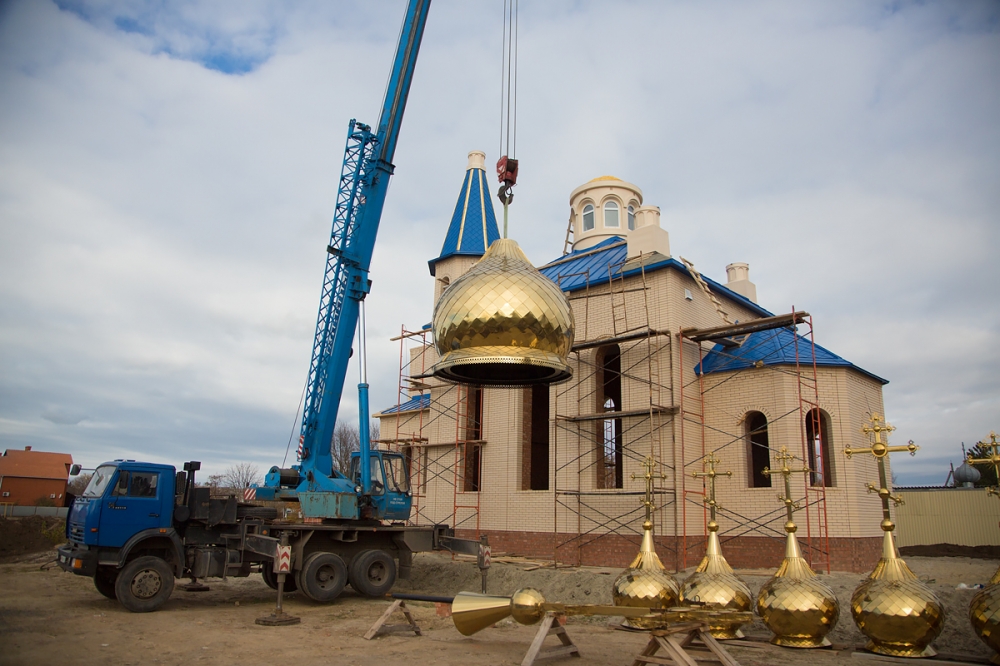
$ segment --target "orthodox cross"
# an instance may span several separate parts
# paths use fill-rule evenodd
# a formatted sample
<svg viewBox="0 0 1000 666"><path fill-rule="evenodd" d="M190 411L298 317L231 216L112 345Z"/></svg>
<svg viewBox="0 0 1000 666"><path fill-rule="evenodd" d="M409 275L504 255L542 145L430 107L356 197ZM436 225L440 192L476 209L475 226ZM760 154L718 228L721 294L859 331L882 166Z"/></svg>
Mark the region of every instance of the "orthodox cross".
<svg viewBox="0 0 1000 666"><path fill-rule="evenodd" d="M901 497L891 495L887 487L887 479L885 469L885 459L890 452L908 451L912 457L919 448L911 439L906 446L888 446L888 433L896 429L884 421L879 414L873 413L870 418L871 425L863 426L861 431L869 437L870 447L862 449L845 448L845 453L849 459L856 453L870 453L876 458L879 474L879 488L870 483L866 484L869 493L877 492L882 501L883 519L881 526L884 531L892 531L896 525L890 520L889 506L890 499L897 506L904 503ZM886 433L886 441L882 441L882 433Z"/></svg>
<svg viewBox="0 0 1000 666"><path fill-rule="evenodd" d="M645 479L646 486L645 497L642 503L645 507L646 513L645 521L651 523L652 514L655 509L653 501L653 495L654 479L659 479L664 480L668 477L663 473L655 473L656 462L651 455L644 460L642 464L645 469L645 474L640 477ZM634 480L638 477L633 472L629 477Z"/></svg>
<svg viewBox="0 0 1000 666"><path fill-rule="evenodd" d="M697 478L707 478L709 486L709 496L703 501L709 506L710 512L710 520L708 526L709 531L715 531L719 528L716 519L716 510L723 508L716 502L715 483L715 477L721 475L732 476L732 471L722 472L717 472L715 468L715 464L722 461L715 457L714 452L710 452L703 460L703 467L708 466L708 472L692 472L692 477Z"/></svg>
<svg viewBox="0 0 1000 666"><path fill-rule="evenodd" d="M972 453L968 454L967 461L968 464L993 464L998 481L998 486L989 487L986 492L1000 497L1000 453L997 452L1000 447L1000 442L997 441L998 435L994 432L990 432L990 442L984 440L979 443L980 445L991 450L991 454L987 457L977 459L972 457Z"/></svg>
<svg viewBox="0 0 1000 666"><path fill-rule="evenodd" d="M793 469L789 467L789 463L795 459L795 456L790 454L785 446L782 446L776 457L782 468L773 471L766 467L762 470L762 474L768 477L772 474L781 474L784 478L785 496L778 495L778 499L783 502L786 508L787 521L785 527L787 531L795 531L795 526L793 520L793 513L801 508L799 504L791 499L790 477L794 473L809 473L812 471L807 466L800 469Z"/></svg>

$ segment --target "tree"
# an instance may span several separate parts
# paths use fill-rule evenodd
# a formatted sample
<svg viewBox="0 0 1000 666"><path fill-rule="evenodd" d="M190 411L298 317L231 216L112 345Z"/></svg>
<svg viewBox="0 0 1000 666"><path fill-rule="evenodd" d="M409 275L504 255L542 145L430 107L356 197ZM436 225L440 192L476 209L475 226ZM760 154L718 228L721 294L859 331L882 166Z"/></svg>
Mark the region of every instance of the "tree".
<svg viewBox="0 0 1000 666"><path fill-rule="evenodd" d="M233 489L245 489L255 484L259 485L262 481L259 469L256 465L247 462L243 462L229 467L221 476L222 483L226 488ZM209 476L210 483L214 477Z"/></svg>
<svg viewBox="0 0 1000 666"><path fill-rule="evenodd" d="M998 485L996 469L992 463L979 463L972 466L980 472L981 476L979 481L975 483L975 487L994 487ZM982 459L991 457L992 453L992 448L980 442L971 448L968 452L973 458Z"/></svg>
<svg viewBox="0 0 1000 666"><path fill-rule="evenodd" d="M358 426L352 422L340 421L335 426L331 448L334 469L346 475L349 470L351 453L359 450L360 437Z"/></svg>
<svg viewBox="0 0 1000 666"><path fill-rule="evenodd" d="M336 424L331 445L331 451L334 469L347 475L349 471L351 453L359 451L360 445L360 435L358 425L353 422L341 421ZM372 419L369 426L370 430L369 435L370 441L378 440L380 436L380 424L378 420Z"/></svg>
<svg viewBox="0 0 1000 666"><path fill-rule="evenodd" d="M72 479L67 485L66 492L75 496L81 496L89 483L93 475L91 474L80 474Z"/></svg>

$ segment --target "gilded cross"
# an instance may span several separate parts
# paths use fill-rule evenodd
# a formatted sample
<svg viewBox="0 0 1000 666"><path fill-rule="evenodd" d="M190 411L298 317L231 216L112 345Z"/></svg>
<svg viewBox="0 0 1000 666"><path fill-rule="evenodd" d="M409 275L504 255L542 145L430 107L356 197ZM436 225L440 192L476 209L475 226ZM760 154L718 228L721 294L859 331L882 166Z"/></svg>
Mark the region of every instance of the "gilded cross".
<svg viewBox="0 0 1000 666"><path fill-rule="evenodd" d="M716 520L716 510L723 508L716 502L715 483L715 477L721 475L732 476L732 471L722 472L716 471L715 465L722 461L714 456L714 452L710 452L703 460L703 470L707 465L708 471L698 472L692 472L693 478L707 478L709 486L709 496L703 501L709 506L710 512L710 520L708 526L709 531L717 531L718 527Z"/></svg>
<svg viewBox="0 0 1000 666"><path fill-rule="evenodd" d="M990 441L983 440L978 444L984 447L990 448L991 454L985 458L973 458L971 452L967 458L968 464L993 464L998 481L1000 485L1000 451L1000 442L997 441L998 437L995 432L990 432ZM994 486L987 489L988 493L1000 497L1000 487Z"/></svg>
<svg viewBox="0 0 1000 666"><path fill-rule="evenodd" d="M888 433L896 429L884 421L879 414L873 413L870 418L871 425L862 426L861 432L869 436L870 447L862 449L846 448L844 452L848 458L857 453L869 453L873 455L877 462L879 474L879 487L870 483L866 484L869 493L877 492L882 502L883 512L883 519L881 526L884 531L892 531L895 526L890 517L889 508L890 499L896 506L903 504L903 500L898 496L892 496L887 487L887 479L885 469L885 458L892 452L908 451L912 457L919 448L911 439L906 446L888 446ZM886 441L881 440L884 432L886 436Z"/></svg>
<svg viewBox="0 0 1000 666"><path fill-rule="evenodd" d="M655 473L656 461L650 456L644 460L642 464L645 469L645 474L640 477L645 479L646 485L645 497L642 503L645 507L646 511L646 522L651 522L652 514L655 509L653 498L654 479L658 479L665 480L667 477L665 473ZM633 473L630 478L634 480L638 477Z"/></svg>
<svg viewBox="0 0 1000 666"><path fill-rule="evenodd" d="M778 495L778 499L784 503L787 517L786 530L794 531L793 513L801 508L798 503L793 501L791 497L790 478L793 473L809 473L813 471L806 466L800 469L793 469L789 467L789 463L796 459L794 455L790 454L785 446L782 446L776 457L782 468L773 471L766 467L761 471L764 476L769 476L772 474L781 474L784 478L785 496Z"/></svg>

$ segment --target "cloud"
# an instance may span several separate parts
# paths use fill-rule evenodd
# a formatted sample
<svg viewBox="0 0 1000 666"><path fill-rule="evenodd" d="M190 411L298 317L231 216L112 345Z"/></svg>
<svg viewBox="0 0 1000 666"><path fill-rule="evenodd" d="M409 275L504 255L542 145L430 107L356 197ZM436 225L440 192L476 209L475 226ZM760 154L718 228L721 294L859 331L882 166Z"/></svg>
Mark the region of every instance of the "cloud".
<svg viewBox="0 0 1000 666"><path fill-rule="evenodd" d="M109 458L202 459L209 474L243 459L269 469L297 436L295 412L305 380L348 119L376 124L404 3L158 3L154 2L8 2L0 14L0 317L0 435L9 446L68 451L89 466ZM778 313L794 305L814 313L818 343L890 381L883 395L896 438L923 446L918 456L893 462L903 483L940 483L960 448L997 428L1000 321L993 256L998 245L1000 114L998 11L992 3L634 3L564 2L529 4L520 9L517 151L521 172L510 230L536 264L556 258L563 248L569 191L597 175L612 173L641 186L647 203L660 206L673 249L717 280L728 262L748 261L764 306ZM395 157L396 168L371 269L373 289L367 303L372 408L396 403L399 326L418 328L430 319L433 284L425 262L438 254L470 151L482 148L493 161L499 144L500 7L434 0ZM356 364L351 363L341 412L356 413Z"/></svg>

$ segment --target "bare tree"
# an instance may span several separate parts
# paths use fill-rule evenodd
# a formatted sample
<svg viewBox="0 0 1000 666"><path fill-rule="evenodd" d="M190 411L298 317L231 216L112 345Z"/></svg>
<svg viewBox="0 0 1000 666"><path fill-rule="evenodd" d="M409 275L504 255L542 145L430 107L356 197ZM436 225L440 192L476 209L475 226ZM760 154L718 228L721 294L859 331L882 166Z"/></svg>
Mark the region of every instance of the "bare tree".
<svg viewBox="0 0 1000 666"><path fill-rule="evenodd" d="M202 484L203 486L207 485L207 487L214 489L222 487L224 483L223 474L214 474L208 476L207 484Z"/></svg>
<svg viewBox="0 0 1000 666"><path fill-rule="evenodd" d="M66 492L75 496L80 496L86 488L90 481L93 475L88 473L89 474L81 474L72 479L67 485Z"/></svg>
<svg viewBox="0 0 1000 666"><path fill-rule="evenodd" d="M333 460L334 468L346 475L349 470L351 453L359 450L360 435L358 426L352 422L340 421L335 425L331 449Z"/></svg>
<svg viewBox="0 0 1000 666"><path fill-rule="evenodd" d="M244 489L261 482L261 475L258 467L251 463L243 462L230 466L222 475L222 482L228 489Z"/></svg>
<svg viewBox="0 0 1000 666"><path fill-rule="evenodd" d="M360 439L359 426L353 422L339 421L335 427L331 449L333 459L334 469L338 470L346 475L349 471L351 454L360 450ZM376 419L372 419L369 428L370 442L380 439L380 422Z"/></svg>

